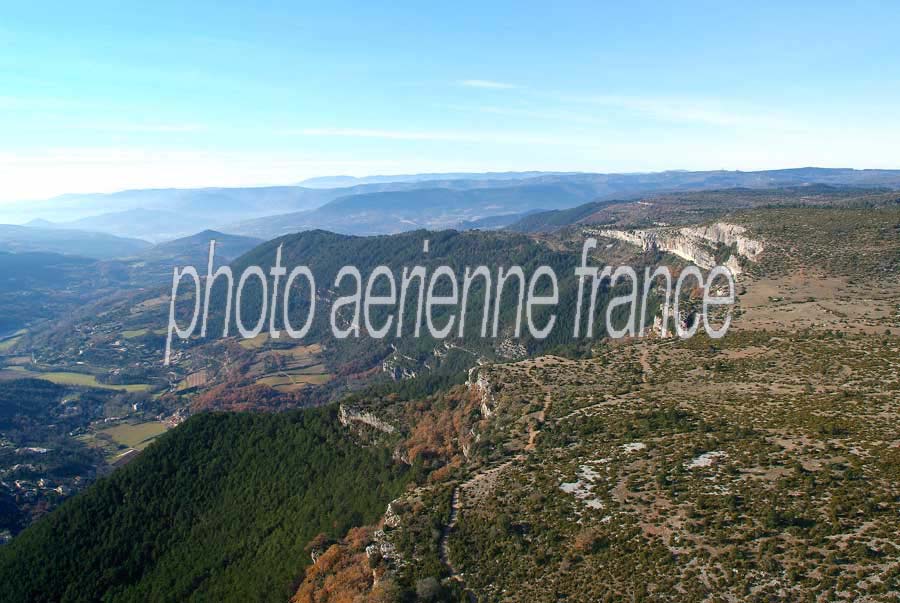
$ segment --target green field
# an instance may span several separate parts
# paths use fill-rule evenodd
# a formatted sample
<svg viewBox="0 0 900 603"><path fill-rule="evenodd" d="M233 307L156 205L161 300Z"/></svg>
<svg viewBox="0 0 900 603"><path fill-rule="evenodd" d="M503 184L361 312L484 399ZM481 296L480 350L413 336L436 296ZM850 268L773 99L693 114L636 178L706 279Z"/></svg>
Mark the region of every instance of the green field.
<svg viewBox="0 0 900 603"><path fill-rule="evenodd" d="M328 374L312 374L290 373L278 373L257 379L257 383L263 384L281 391L296 391L308 385L321 385L328 382L332 376Z"/></svg>
<svg viewBox="0 0 900 603"><path fill-rule="evenodd" d="M117 385L107 384L99 382L94 375L90 374L63 371L45 372L30 371L21 366L8 366L3 369L5 371L14 371L16 374L16 378L25 378L27 377L46 380L61 385L67 385L91 387L113 390L122 390L130 392L140 392L148 390L150 386L149 384L139 384Z"/></svg>
<svg viewBox="0 0 900 603"><path fill-rule="evenodd" d="M144 335L148 333L150 329L144 328L139 329L131 330L126 330L121 333L122 337L128 339L139 337Z"/></svg>
<svg viewBox="0 0 900 603"><path fill-rule="evenodd" d="M21 340L22 336L21 335L17 335L5 340L0 343L0 353L5 353L9 351L17 342Z"/></svg>
<svg viewBox="0 0 900 603"><path fill-rule="evenodd" d="M94 387L105 389L120 390L124 390L130 392L136 392L145 391L151 387L147 384L112 385L98 382L94 375L70 372L49 372L47 373L33 373L36 378L44 379L62 385L74 385Z"/></svg>
<svg viewBox="0 0 900 603"><path fill-rule="evenodd" d="M249 339L242 339L239 341L239 345L246 349L258 349L262 347L267 342L269 338L269 333L263 332L253 338Z"/></svg>
<svg viewBox="0 0 900 603"><path fill-rule="evenodd" d="M125 423L104 429L97 433L105 434L112 438L116 443L139 450L144 448L155 438L166 431L166 424L156 421L145 422L133 424Z"/></svg>

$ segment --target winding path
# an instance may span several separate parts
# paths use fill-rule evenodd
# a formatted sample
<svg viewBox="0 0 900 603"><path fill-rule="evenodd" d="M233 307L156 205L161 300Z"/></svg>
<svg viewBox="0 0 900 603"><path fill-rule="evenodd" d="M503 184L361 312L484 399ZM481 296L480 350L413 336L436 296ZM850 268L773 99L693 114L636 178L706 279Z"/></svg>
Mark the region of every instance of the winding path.
<svg viewBox="0 0 900 603"><path fill-rule="evenodd" d="M474 592L467 588L464 582L462 573L457 569L450 558L449 543L449 538L452 531L456 526L460 504L460 495L461 487L457 486L454 490L452 495L450 512L448 522L444 525L439 546L439 556L441 562L449 572L451 578L459 583L462 587L467 598L470 603L477 603L478 600Z"/></svg>
<svg viewBox="0 0 900 603"><path fill-rule="evenodd" d="M454 488L451 500L449 516L447 522L443 527L439 544L439 558L453 580L461 584L470 603L477 603L477 597L474 592L466 588L463 575L454 564L450 556L449 539L451 534L457 525L459 512L462 507L462 497L466 490L478 486L481 482L491 479L515 462L522 462L525 458L526 454L518 454L512 458L494 467L486 469L475 474L468 480L462 484ZM528 440L523 452L532 452L536 446L536 440L541 431L541 427L552 405L551 389L544 386L531 374L530 367L527 372L528 376L532 381L544 394L542 410L535 414L536 424L529 426Z"/></svg>
<svg viewBox="0 0 900 603"><path fill-rule="evenodd" d="M439 549L440 560L450 573L450 577L461 583L463 582L461 574L453 564L450 558L449 549L449 535L456 526L459 509L459 502L460 488L458 485L454 490L452 495L450 512L448 522L443 526Z"/></svg>
<svg viewBox="0 0 900 603"><path fill-rule="evenodd" d="M440 560L447 570L451 578L463 585L464 590L470 602L477 603L477 598L474 592L465 587L463 575L453 563L450 557L449 540L451 534L457 524L459 512L462 507L462 497L465 491L477 487L480 483L491 479L515 462L521 462L526 456L519 454L497 466L478 472L464 483L454 489L451 500L450 512L447 523L443 526L439 547L439 554Z"/></svg>

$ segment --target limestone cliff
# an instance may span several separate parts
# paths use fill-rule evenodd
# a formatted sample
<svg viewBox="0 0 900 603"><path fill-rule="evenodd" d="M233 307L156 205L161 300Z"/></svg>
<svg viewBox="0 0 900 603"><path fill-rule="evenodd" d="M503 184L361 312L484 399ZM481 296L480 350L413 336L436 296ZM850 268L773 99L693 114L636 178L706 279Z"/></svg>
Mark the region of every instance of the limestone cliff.
<svg viewBox="0 0 900 603"><path fill-rule="evenodd" d="M735 248L735 253L730 255L724 263L736 275L742 272L739 257L751 261L756 261L764 249L763 242L746 237L746 229L738 225L719 222L704 226L673 228L637 229L628 231L604 229L589 231L599 236L623 241L640 247L645 250L658 250L674 254L704 269L709 269L716 265L716 249L718 245Z"/></svg>
<svg viewBox="0 0 900 603"><path fill-rule="evenodd" d="M361 423L388 434L394 433L395 427L380 419L371 412L358 410L341 404L339 408L339 420L342 425L348 426L353 422L357 422Z"/></svg>

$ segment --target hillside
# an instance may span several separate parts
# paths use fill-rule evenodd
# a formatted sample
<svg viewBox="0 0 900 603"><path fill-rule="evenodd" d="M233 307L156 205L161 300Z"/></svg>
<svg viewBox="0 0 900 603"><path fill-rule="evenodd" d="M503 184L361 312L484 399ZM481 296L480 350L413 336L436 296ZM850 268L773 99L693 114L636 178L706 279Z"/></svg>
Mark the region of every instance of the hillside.
<svg viewBox="0 0 900 603"><path fill-rule="evenodd" d="M27 252L47 252L98 259L118 258L132 255L150 247L150 242L135 238L125 238L99 232L73 229L63 229L2 224L0 228L0 250L18 253Z"/></svg>
<svg viewBox="0 0 900 603"><path fill-rule="evenodd" d="M692 224L721 217L735 210L773 206L841 206L852 205L874 207L893 204L898 198L897 193L883 188L863 188L822 184L810 184L803 186L786 186L782 188L731 188L648 195L637 199L594 201L569 209L533 213L508 226L509 230L527 233L544 233L557 231L570 226L605 225L630 228L676 224Z"/></svg>
<svg viewBox="0 0 900 603"><path fill-rule="evenodd" d="M604 201L600 202L591 202L567 209L534 212L519 219L507 225L506 229L517 232L551 232L560 228L574 224L610 205L616 204L616 201Z"/></svg>
<svg viewBox="0 0 900 603"><path fill-rule="evenodd" d="M149 368L134 376L154 386L154 413L198 415L160 437L133 461L28 528L0 553L0 599L109 600L183 599L324 601L509 600L598 600L707 601L718 593L730 600L831 600L888 602L897 579L896 419L900 280L895 192L812 190L720 191L667 195L630 207L611 204L601 225L577 224L544 238L506 232L418 232L363 238L311 230L263 243L232 262L236 272L251 264L270 266L280 245L283 265L312 265L324 301L342 293L331 286L337 268L352 262L366 275L374 266L499 265L553 265L560 275L561 299L573 298L571 273L584 235L601 239L591 262L683 265L687 260L663 251L728 262L737 251L738 303L729 335L723 340L662 338L614 340L528 342L511 352L508 330L497 340L436 342L427 338L386 341L330 339L323 312L306 342L193 340L179 346L179 362L165 374L159 364L161 337L150 331L166 314L156 291L109 302L56 332L35 334L41 366L64 366L77 353L96 374L138 360ZM288 410L284 414L208 413L214 410ZM340 406L301 411L289 409L337 399ZM309 566L307 544L322 531L312 548L317 562ZM254 311L252 285L247 285L247 313ZM558 308L562 324L570 320L571 306ZM212 310L220 313L222 301L215 293ZM60 413L53 402L39 412Z"/></svg>
<svg viewBox="0 0 900 603"><path fill-rule="evenodd" d="M63 230L48 230L40 240L29 239L27 244L18 238L10 246L19 250L12 253L3 250L0 242L0 268L5 277L0 283L0 337L46 319L64 316L71 311L118 294L132 292L139 287L158 287L171 282L172 269L176 266L195 265L205 272L211 238L217 240L216 265L226 264L259 244L261 240L209 231L154 246L142 241L119 239L110 235ZM71 255L74 250L105 256L108 251L123 258L97 261L81 254ZM67 254L43 251L29 251L30 247L60 249ZM34 229L28 227L8 227L13 231ZM80 238L69 239L76 232Z"/></svg>
<svg viewBox="0 0 900 603"><path fill-rule="evenodd" d="M0 337L30 324L49 318L57 318L71 309L95 299L99 295L110 292L108 288L125 283L125 276L117 269L119 265L113 262L97 262L87 258L47 252L29 252L11 253L0 251L0 270L4 276L0 283Z"/></svg>
<svg viewBox="0 0 900 603"><path fill-rule="evenodd" d="M309 265L316 278L317 311L307 335L302 341L269 341L263 336L254 348L256 369L244 374L289 391L313 389L295 386L289 376L302 377L309 367L299 366L294 370L264 369L264 357L286 354L304 358L307 365L316 365L298 346L318 345L315 355L325 367L333 393L341 391L349 382L404 378L428 373L446 374L465 369L481 361L514 358L563 345L575 347L568 336L572 328L577 283L573 270L579 259L580 247L559 247L524 235L502 232L417 231L388 236L362 237L339 235L322 231L311 231L287 236L264 243L231 264L236 273L251 265L273 266L277 247L282 246L282 262L284 266ZM524 326L518 339L514 335L519 287L515 278L505 287L498 317L497 337L489 330L481 337L485 291L484 279L475 280L469 292L463 338L456 331L444 340L434 340L423 326L419 337L411 336L416 326L416 284L403 305L403 335L397 338L395 329L384 338L371 338L364 327L359 336L340 339L333 337L327 303L352 292L348 278L339 288L334 286L336 272L347 264L357 267L365 278L378 265L387 265L398 279L404 267L422 265L429 275L440 265L450 266L461 282L466 267L490 266L492 282L490 309L496 300L497 269L520 265L527 279L540 265L551 266L558 276L560 308L535 307L534 318L536 324L545 324L550 313L557 314L557 326L545 340L534 339ZM214 339L223 332L224 283L220 281L213 287L208 328ZM290 304L292 324L304 324L309 306L309 293L304 283L292 293ZM241 316L258 316L262 297L258 281L247 282L242 299ZM203 339L176 343L173 349L195 358L201 355ZM399 308L373 307L370 318L374 325L384 324L389 314L399 315ZM435 324L444 325L454 308L437 306L432 310ZM639 252L631 254L639 271L656 256ZM610 295L606 285L598 292L598 308L604 308ZM283 299L278 299L275 316L283 315ZM342 324L350 321L350 310L339 315ZM429 253L423 253L423 241L429 240ZM236 332L233 313L230 333ZM186 301L182 311L191 309Z"/></svg>
<svg viewBox="0 0 900 603"><path fill-rule="evenodd" d="M461 221L455 228L459 230L472 230L476 229L483 230L492 230L506 227L519 221L526 217L535 213L542 213L542 210L535 209L521 213L496 215L472 220Z"/></svg>
<svg viewBox="0 0 900 603"><path fill-rule="evenodd" d="M451 600L462 592L477 601L776 601L829 600L874 603L895 601L900 576L897 514L900 327L899 209L782 207L742 211L726 217L764 240L767 247L740 281L739 307L730 333L722 340L661 338L600 343L584 358L545 355L511 363L486 364L470 371L466 384L419 400L417 405L398 405L388 396L358 396L345 402L360 419L350 427L378 442L392 440L371 425L388 424L408 438L396 445L399 456L445 459L428 482L392 502L382 529L361 540L357 531L338 542L298 587L295 603L326 602L327 584L371 564L359 551L373 546L381 552L375 572L379 579L344 584L341 597L372 597L388 583L403 591L439 593L434 600Z"/></svg>
<svg viewBox="0 0 900 603"><path fill-rule="evenodd" d="M196 417L150 446L137 460L99 482L0 549L0 599L7 601L202 601L286 601L310 560L304 548L319 533L335 535L376 518L408 479L407 472L391 462L388 450L358 447L343 434L333 407L275 415L209 414Z"/></svg>
<svg viewBox="0 0 900 603"><path fill-rule="evenodd" d="M189 236L161 243L141 252L132 258L142 270L151 269L159 271L170 278L173 267L190 265L205 269L208 261L210 241L216 240L215 252L216 266L227 264L264 242L259 239L224 233L212 230L206 230Z"/></svg>
<svg viewBox="0 0 900 603"><path fill-rule="evenodd" d="M102 417L104 407L112 396L103 392L82 392L41 379L20 379L12 381L0 381L0 493L0 533L16 534L32 522L56 507L74 488L93 479L102 460L101 455L76 439L68 437L70 433L87 427L91 421Z"/></svg>

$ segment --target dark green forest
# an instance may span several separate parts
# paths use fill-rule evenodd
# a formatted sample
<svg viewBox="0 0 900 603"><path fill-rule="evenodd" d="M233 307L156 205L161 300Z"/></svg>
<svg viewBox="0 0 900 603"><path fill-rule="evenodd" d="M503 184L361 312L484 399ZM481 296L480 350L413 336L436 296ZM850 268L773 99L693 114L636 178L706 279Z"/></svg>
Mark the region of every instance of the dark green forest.
<svg viewBox="0 0 900 603"><path fill-rule="evenodd" d="M498 267L522 266L527 281L538 267L544 265L551 267L559 277L559 306L535 308L535 324L545 325L550 314L558 315L556 326L545 340L534 339L528 332L523 311L520 342L531 354L554 349L571 342L577 283L573 270L580 260L580 248L576 253L555 249L522 235L509 233L459 232L449 230L439 232L417 231L390 236L356 237L317 231L289 235L260 245L231 264L236 280L246 267L256 265L267 269L274 265L277 247L282 246L282 265L289 268L307 264L315 275L318 301L312 326L304 342L319 341L325 343L326 360L334 373L347 374L367 370L390 354L394 346L404 354L438 373L452 374L474 365L477 355L494 358L496 343L512 335L520 291L517 279L512 278L504 289L499 318L499 337L480 337L486 293L483 278L476 279L469 293L465 321L465 337L459 339L456 326L447 341L466 350L437 359L433 351L441 343L432 339L423 323L421 337L413 337L418 289L417 281L411 287L403 308L403 337L395 338L396 322L386 338L380 339L369 338L363 326L361 336L338 340L331 335L330 320L331 304L337 296L353 293L352 279L346 279L341 287L334 287L335 276L341 267L349 264L358 267L365 279L378 264L388 266L395 274L399 293L400 275L404 267L424 266L428 275L439 265L449 265L457 276L462 297L462 278L466 267L488 266L492 281L488 323L492 320ZM210 299L207 339L216 339L223 335L227 283L221 278L214 283ZM241 315L244 323L252 326L260 316L262 295L259 279L251 278L246 283L241 300ZM308 314L310 294L306 280L296 280L289 297L291 321L296 328L304 323ZM182 294L177 309L179 324L189 324L194 301ZM387 314L398 312L395 306L373 308L373 324L384 325ZM459 312L459 307L438 307L434 309L435 323L443 327L449 314ZM610 293L605 282L598 295L598 317L604 311ZM281 327L285 294L280 290L275 311L276 326ZM236 302L232 308L228 333L236 334ZM538 296L550 293L546 278L536 289ZM659 258L646 256L637 266L639 274L644 262L650 263ZM430 241L430 251L423 254L422 245L424 238ZM272 279L268 277L267 299L271 297ZM373 293L383 295L386 288L376 286ZM437 294L447 294L446 288L437 287ZM203 342L198 338L187 345ZM177 347L187 344L175 341Z"/></svg>
<svg viewBox="0 0 900 603"><path fill-rule="evenodd" d="M409 472L393 462L387 449L361 447L343 434L333 406L278 414L210 413L197 415L159 439L135 461L98 482L19 535L11 544L0 549L0 601L285 601L290 597L310 558L303 548L319 532L338 537L352 526L374 521L409 479Z"/></svg>

